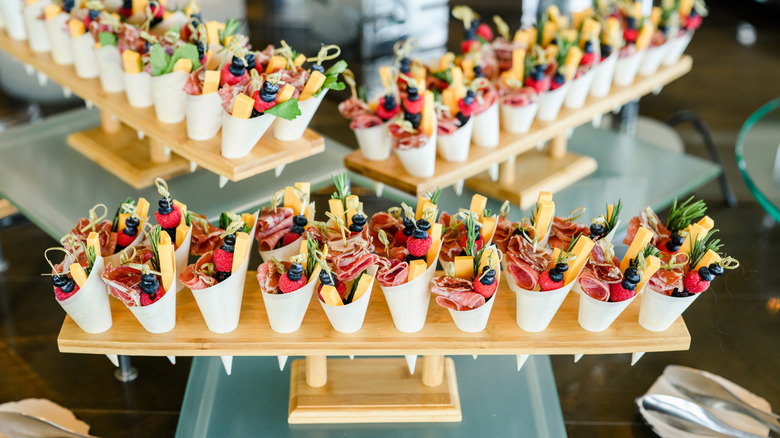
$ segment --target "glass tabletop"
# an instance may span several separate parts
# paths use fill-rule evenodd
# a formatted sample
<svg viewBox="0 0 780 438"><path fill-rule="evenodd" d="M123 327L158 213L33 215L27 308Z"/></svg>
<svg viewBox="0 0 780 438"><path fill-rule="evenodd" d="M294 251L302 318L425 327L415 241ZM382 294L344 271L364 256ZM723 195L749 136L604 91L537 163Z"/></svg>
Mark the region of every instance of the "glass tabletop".
<svg viewBox="0 0 780 438"><path fill-rule="evenodd" d="M761 107L749 117L743 125L739 133L736 146L736 156L739 169L750 191L760 204L775 220L780 222L780 96Z"/></svg>

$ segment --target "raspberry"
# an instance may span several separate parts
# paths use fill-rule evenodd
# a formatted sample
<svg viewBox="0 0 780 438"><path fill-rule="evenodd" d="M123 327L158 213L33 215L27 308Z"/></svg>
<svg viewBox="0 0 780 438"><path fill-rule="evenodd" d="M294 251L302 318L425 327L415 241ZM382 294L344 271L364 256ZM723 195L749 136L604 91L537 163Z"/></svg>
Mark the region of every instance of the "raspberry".
<svg viewBox="0 0 780 438"><path fill-rule="evenodd" d="M699 273L695 271L690 271L684 278L683 282L685 290L693 294L696 294L705 291L709 286L710 282L704 280L700 277Z"/></svg>
<svg viewBox="0 0 780 438"><path fill-rule="evenodd" d="M127 247L134 241L137 236L133 236L126 234L123 232L119 232L117 235L117 245L123 247Z"/></svg>
<svg viewBox="0 0 780 438"><path fill-rule="evenodd" d="M347 293L346 286L343 282L337 282L336 287L337 290L341 298L345 297ZM320 293L323 287L323 284L319 284L317 289L318 295L320 300L324 301Z"/></svg>
<svg viewBox="0 0 780 438"><path fill-rule="evenodd" d="M167 214L163 215L158 212L155 212L155 218L157 222L162 228L167 229L174 229L179 226L181 222L182 214L180 209L177 205L173 205L173 211Z"/></svg>
<svg viewBox="0 0 780 438"><path fill-rule="evenodd" d="M305 276L301 276L301 278L297 281L293 281L285 274L280 278L279 283L279 287L282 293L288 293L293 292L297 290L306 285L307 281Z"/></svg>
<svg viewBox="0 0 780 438"><path fill-rule="evenodd" d="M154 303L158 301L164 296L165 292L161 284L157 291L154 295L153 293L154 297L152 300L152 295L144 293L140 293L140 298L141 306L146 306Z"/></svg>
<svg viewBox="0 0 780 438"><path fill-rule="evenodd" d="M614 302L618 302L630 299L636 295L636 290L630 290L623 288L621 282L614 283L610 283L610 292L609 301Z"/></svg>
<svg viewBox="0 0 780 438"><path fill-rule="evenodd" d="M74 289L70 293L66 293L62 291L60 287L54 287L55 296L58 301L62 301L68 298L69 298L79 290L79 288L78 284L74 284Z"/></svg>
<svg viewBox="0 0 780 438"><path fill-rule="evenodd" d="M217 271L228 272L232 271L233 260L234 254L219 248L214 253L213 257L213 261L215 265Z"/></svg>
<svg viewBox="0 0 780 438"><path fill-rule="evenodd" d="M493 296L498 286L498 282L494 280L491 285L486 285L481 283L478 278L473 283L473 288L476 293L478 293L487 299Z"/></svg>
<svg viewBox="0 0 780 438"><path fill-rule="evenodd" d="M469 40L465 41L461 41L461 49L463 53L468 53L473 49L471 48L478 49L480 45L480 44L477 40Z"/></svg>
<svg viewBox="0 0 780 438"><path fill-rule="evenodd" d="M409 238L407 242L407 248L411 256L416 257L421 257L427 254L432 244L432 238L426 232L426 239Z"/></svg>
<svg viewBox="0 0 780 438"><path fill-rule="evenodd" d="M259 112L262 113L276 105L277 100L275 98L273 101L269 102L264 101L260 96L260 92L261 91L257 90L253 93L252 97L254 100L254 109Z"/></svg>
<svg viewBox="0 0 780 438"><path fill-rule="evenodd" d="M565 285L563 280L556 282L550 279L549 275L549 271L546 271L541 274L539 279L540 289L543 291L548 291L561 288Z"/></svg>
<svg viewBox="0 0 780 438"><path fill-rule="evenodd" d="M491 28L487 25L487 24L483 23L478 26L476 30L476 34L481 37L487 41L492 41L493 37L493 33Z"/></svg>
<svg viewBox="0 0 780 438"><path fill-rule="evenodd" d="M475 251L479 251L481 249L484 244L484 240L481 235L482 234L478 234L477 239L475 242L474 249ZM468 238L467 234L464 234L460 241L461 247L465 249L468 243Z"/></svg>
<svg viewBox="0 0 780 438"><path fill-rule="evenodd" d="M240 76L235 75L231 72L229 70L231 63L226 63L221 71L220 76L220 84L223 85L227 84L228 85L235 85L243 79L247 75L246 71Z"/></svg>
<svg viewBox="0 0 780 438"><path fill-rule="evenodd" d="M407 242L409 237L405 234L403 229L400 229L400 230L396 232L394 240L394 246L405 246Z"/></svg>
<svg viewBox="0 0 780 438"><path fill-rule="evenodd" d="M302 235L290 232L283 237L282 244L283 247L288 245L294 242L301 237L301 236Z"/></svg>

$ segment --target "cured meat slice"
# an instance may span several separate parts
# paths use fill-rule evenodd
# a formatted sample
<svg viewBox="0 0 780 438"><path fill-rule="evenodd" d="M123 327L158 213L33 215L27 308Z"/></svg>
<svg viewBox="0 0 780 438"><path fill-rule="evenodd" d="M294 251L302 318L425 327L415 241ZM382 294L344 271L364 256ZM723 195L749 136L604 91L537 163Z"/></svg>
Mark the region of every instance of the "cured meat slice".
<svg viewBox="0 0 780 438"><path fill-rule="evenodd" d="M279 282L281 275L276 266L273 262L269 260L258 266L257 272L257 278L262 291L269 294L276 294L281 293L279 287ZM288 262L281 262L285 269L286 270L291 264Z"/></svg>
<svg viewBox="0 0 780 438"><path fill-rule="evenodd" d="M430 139L428 136L423 133L413 134L403 129L398 124L391 123L388 128L391 134L393 147L402 150L407 150L421 147L427 144Z"/></svg>
<svg viewBox="0 0 780 438"><path fill-rule="evenodd" d="M492 241L502 252L506 253L509 242L516 227L512 223L502 216L499 216L497 223L497 227Z"/></svg>
<svg viewBox="0 0 780 438"><path fill-rule="evenodd" d="M79 219L75 227L69 233L76 237L85 248L88 235L93 231L98 232L101 250L101 256L106 257L115 253L116 245L116 233L112 232L112 221L104 220L96 224L94 229L90 226L90 222L88 218L84 217ZM76 247L72 247L66 246L65 249L75 253L79 253L83 250L80 246Z"/></svg>
<svg viewBox="0 0 780 438"><path fill-rule="evenodd" d="M595 299L602 301L609 301L609 288L608 284L602 281L589 269L584 269L578 279L579 284L584 293Z"/></svg>
<svg viewBox="0 0 780 438"><path fill-rule="evenodd" d="M264 207L258 218L256 228L255 237L258 242L260 251L269 251L275 248L277 244L292 227L293 223L293 210L285 207L278 207L274 213L273 209Z"/></svg>
<svg viewBox="0 0 780 438"><path fill-rule="evenodd" d="M332 266L338 280L344 282L350 281L356 278L365 270L377 263L378 256L373 254L374 248L370 241L367 227L360 233L354 234L348 237L346 243L340 239L328 242L329 250L327 257L327 262Z"/></svg>
<svg viewBox="0 0 780 438"><path fill-rule="evenodd" d="M628 225L625 238L623 242L628 245L630 245L636 235L638 229L642 226L647 228L654 232L650 242L653 246L657 246L659 242L669 238L671 236L671 232L666 228L652 209L651 207L647 207L640 212L639 215L631 218Z"/></svg>
<svg viewBox="0 0 780 438"><path fill-rule="evenodd" d="M338 105L338 109L341 115L346 118L351 120L363 116L375 116L374 111L362 100L354 97L350 97Z"/></svg>
<svg viewBox="0 0 780 438"><path fill-rule="evenodd" d="M515 259L507 259L507 269L514 280L516 285L525 290L534 290L538 284L540 273L534 269L527 263L521 260Z"/></svg>
<svg viewBox="0 0 780 438"><path fill-rule="evenodd" d="M221 240L220 236L225 231L213 225L207 221L204 216L197 215L190 213L201 220L196 219L191 221L192 227L192 234L191 239L190 254L195 255L201 255L214 250L221 245Z"/></svg>
<svg viewBox="0 0 780 438"><path fill-rule="evenodd" d="M485 304L485 298L481 294L474 292L470 280L448 277L438 277L433 280L432 285L431 292L437 295L436 302L443 307L449 308L460 311L475 309Z"/></svg>
<svg viewBox="0 0 780 438"><path fill-rule="evenodd" d="M534 245L521 235L515 235L510 240L506 253L508 257L511 256L523 261L530 265L535 271L543 272L552 261L551 251L544 248L534 248Z"/></svg>
<svg viewBox="0 0 780 438"><path fill-rule="evenodd" d="M138 269L128 266L123 266L113 267L110 263L103 269L102 278L107 285L111 294L129 307L136 306L140 306L140 289L141 273Z"/></svg>
<svg viewBox="0 0 780 438"><path fill-rule="evenodd" d="M200 290L214 285L218 283L216 279L203 271L203 266L208 263L212 263L213 253L212 251L208 251L201 256L195 264L189 264L179 276L179 280L186 286L192 290Z"/></svg>
<svg viewBox="0 0 780 438"><path fill-rule="evenodd" d="M478 109L474 113L474 115L478 115L484 112L498 101L498 93L494 86L490 86L480 95L479 95L477 100L478 104Z"/></svg>
<svg viewBox="0 0 780 438"><path fill-rule="evenodd" d="M391 259L387 261L387 265L379 269L376 279L382 286L388 287L397 286L406 283L408 276L409 265L404 261Z"/></svg>
<svg viewBox="0 0 780 438"><path fill-rule="evenodd" d="M205 79L205 66L201 66L189 75L183 89L187 94L192 95L202 95L203 83Z"/></svg>
<svg viewBox="0 0 780 438"><path fill-rule="evenodd" d="M384 123L382 119L377 116L373 115L361 115L351 120L349 127L353 130L362 129L378 126Z"/></svg>
<svg viewBox="0 0 780 438"><path fill-rule="evenodd" d="M409 256L409 252L407 248L403 247L395 247L390 250L390 258L394 260L399 260L403 261L404 260Z"/></svg>
<svg viewBox="0 0 780 438"><path fill-rule="evenodd" d="M368 226L371 242L374 247L376 252L381 253L385 252L385 245L378 239L379 230L383 230L387 237L388 242L391 248L395 246L395 234L399 231L403 229L403 224L400 220L385 212L379 212L372 216Z"/></svg>
<svg viewBox="0 0 780 438"><path fill-rule="evenodd" d="M554 217L549 238L548 243L551 248L558 248L562 250L567 249L573 238L578 235L590 236L590 231L589 226L562 218L558 217Z"/></svg>

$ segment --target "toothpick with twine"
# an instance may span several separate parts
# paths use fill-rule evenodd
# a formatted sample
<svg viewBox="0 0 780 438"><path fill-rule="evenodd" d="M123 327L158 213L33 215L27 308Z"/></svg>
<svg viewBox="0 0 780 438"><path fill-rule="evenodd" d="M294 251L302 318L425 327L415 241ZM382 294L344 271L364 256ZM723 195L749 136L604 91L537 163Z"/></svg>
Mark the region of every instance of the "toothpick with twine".
<svg viewBox="0 0 780 438"><path fill-rule="evenodd" d="M89 218L88 216L89 223L80 230L81 232L85 232L90 229L96 232L96 225L106 217L108 211L106 205L102 204L96 204L93 208L89 210ZM98 216L97 211L101 206L103 209L103 214Z"/></svg>
<svg viewBox="0 0 780 438"><path fill-rule="evenodd" d="M321 65L323 61L331 60L336 58L340 55L341 51L340 47L336 45L322 45L318 53L315 57L307 58L307 62L316 62L317 65ZM336 50L332 53L328 53L332 50Z"/></svg>
<svg viewBox="0 0 780 438"><path fill-rule="evenodd" d="M51 261L48 256L49 251L60 251L66 254L66 258L63 259L63 263L67 261L67 257L69 257L76 261L76 257L69 251L64 248L60 247L50 247L45 250L44 255L45 259L52 269L52 273L41 274L45 276L64 275L69 273L69 266L63 266L63 272L57 272L55 265Z"/></svg>

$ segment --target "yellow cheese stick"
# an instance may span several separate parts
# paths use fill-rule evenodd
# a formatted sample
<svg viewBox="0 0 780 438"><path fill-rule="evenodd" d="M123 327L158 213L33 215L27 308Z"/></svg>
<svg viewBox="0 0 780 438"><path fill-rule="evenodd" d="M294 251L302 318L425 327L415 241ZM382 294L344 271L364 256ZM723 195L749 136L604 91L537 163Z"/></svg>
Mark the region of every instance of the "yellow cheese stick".
<svg viewBox="0 0 780 438"><path fill-rule="evenodd" d="M610 45L615 45L619 36L620 28L620 24L619 20L615 17L609 17L606 21L603 38L603 43Z"/></svg>
<svg viewBox="0 0 780 438"><path fill-rule="evenodd" d="M353 217L356 213L356 209L359 204L359 199L357 195L349 195L346 199L347 209L346 213L347 219L347 223L346 221L347 226L351 226Z"/></svg>
<svg viewBox="0 0 780 438"><path fill-rule="evenodd" d="M552 193L548 191L540 191L538 195L537 202L537 203L541 203L549 201L552 201Z"/></svg>
<svg viewBox="0 0 780 438"><path fill-rule="evenodd" d="M68 21L68 25L70 32L71 38L76 38L84 34L86 31L84 23L80 20L76 19L72 19Z"/></svg>
<svg viewBox="0 0 780 438"><path fill-rule="evenodd" d="M461 62L461 67L464 73L465 78L469 81L473 80L474 76L474 63L472 59L464 58Z"/></svg>
<svg viewBox="0 0 780 438"><path fill-rule="evenodd" d="M384 66L379 68L379 72L383 87L385 89L389 88L393 83L393 78L392 71L390 66Z"/></svg>
<svg viewBox="0 0 780 438"><path fill-rule="evenodd" d="M687 230L688 234L681 246L679 251L690 255L692 244L693 239L700 240L706 236L707 232L701 225L697 224L690 225Z"/></svg>
<svg viewBox="0 0 780 438"><path fill-rule="evenodd" d="M62 10L60 6L55 4L50 4L45 7L44 12L44 16L46 20L51 19L58 15L62 12Z"/></svg>
<svg viewBox="0 0 780 438"><path fill-rule="evenodd" d="M208 44L220 44L219 38L219 34L220 28L225 25L216 21L210 21L205 24L208 42Z"/></svg>
<svg viewBox="0 0 780 438"><path fill-rule="evenodd" d="M553 201L543 201L534 213L534 227L535 235L540 241L548 232L552 224L555 209Z"/></svg>
<svg viewBox="0 0 780 438"><path fill-rule="evenodd" d="M141 197L138 200L136 210L136 214L141 220L141 226L143 222L148 220L149 202L145 198ZM140 230L140 224L139 227Z"/></svg>
<svg viewBox="0 0 780 438"><path fill-rule="evenodd" d="M282 56L274 55L270 59L266 69L266 73L272 73L285 67L286 63L286 59Z"/></svg>
<svg viewBox="0 0 780 438"><path fill-rule="evenodd" d="M614 204L608 204L607 207L607 213L605 219L610 222L614 207Z"/></svg>
<svg viewBox="0 0 780 438"><path fill-rule="evenodd" d="M130 215L126 213L120 213L118 216L118 220L117 231L120 232L126 227L126 220Z"/></svg>
<svg viewBox="0 0 780 438"><path fill-rule="evenodd" d="M144 13L147 3L147 0L132 0L132 7L133 15L140 14Z"/></svg>
<svg viewBox="0 0 780 438"><path fill-rule="evenodd" d="M300 67L306 60L306 56L304 54L300 53L294 60L293 63L296 67Z"/></svg>
<svg viewBox="0 0 780 438"><path fill-rule="evenodd" d="M653 232L649 229L645 227L640 227L637 232L620 264L620 268L621 272L625 272L626 268L628 268L631 260L637 257L637 256L648 244L653 236Z"/></svg>
<svg viewBox="0 0 780 438"><path fill-rule="evenodd" d="M654 25L654 26L658 26L660 22L662 11L660 7L656 6L651 9L652 10L651 14L649 18L650 20Z"/></svg>
<svg viewBox="0 0 780 438"><path fill-rule="evenodd" d="M550 22L556 23L556 24L560 23L561 17L560 11L558 7L555 5L550 5L547 10L547 14Z"/></svg>
<svg viewBox="0 0 780 438"><path fill-rule="evenodd" d="M562 252L560 248L553 248L552 259L550 263L550 268L554 267L557 263L556 263L561 253Z"/></svg>
<svg viewBox="0 0 780 438"><path fill-rule="evenodd" d="M635 1L632 6L633 6L630 15L639 20L642 16L642 2L640 1Z"/></svg>
<svg viewBox="0 0 780 438"><path fill-rule="evenodd" d="M678 11L681 16L686 17L690 15L693 5L693 0L681 0L680 2Z"/></svg>
<svg viewBox="0 0 780 438"><path fill-rule="evenodd" d="M580 47L584 48L585 43L589 40L596 39L597 41L601 28L601 24L593 19L589 17L584 20L581 34Z"/></svg>
<svg viewBox="0 0 780 438"><path fill-rule="evenodd" d="M473 257L469 256L456 256L454 260L455 268L455 277L470 280L472 280L474 276L474 261Z"/></svg>
<svg viewBox="0 0 780 438"><path fill-rule="evenodd" d="M655 26L648 22L645 22L638 34L635 44L637 51L642 50L648 47L653 34L655 31Z"/></svg>
<svg viewBox="0 0 780 438"><path fill-rule="evenodd" d="M698 271L701 267L708 266L713 263L719 262L722 258L716 253L710 249L704 255L696 265L694 269Z"/></svg>
<svg viewBox="0 0 780 438"><path fill-rule="evenodd" d="M579 276L586 263L595 244L595 242L588 237L580 235L571 252L574 257L575 258L567 263L569 267L564 273L564 284L568 284Z"/></svg>
<svg viewBox="0 0 780 438"><path fill-rule="evenodd" d="M426 83L427 72L426 68L418 64L413 64L411 67L412 76L418 84L418 91L422 93L425 89Z"/></svg>
<svg viewBox="0 0 780 438"><path fill-rule="evenodd" d="M139 53L132 50L126 50L122 52L123 66L125 73L130 74L139 74L142 70L141 58Z"/></svg>
<svg viewBox="0 0 780 438"><path fill-rule="evenodd" d="M284 198L283 202L284 206L293 210L293 215L300 215L303 210L303 205L301 200L298 196L294 187L287 186L289 187L285 187L284 194Z"/></svg>
<svg viewBox="0 0 780 438"><path fill-rule="evenodd" d="M252 113L254 106L254 99L243 93L239 93L235 99L232 116L241 119L249 119Z"/></svg>
<svg viewBox="0 0 780 438"><path fill-rule="evenodd" d="M429 250L426 257L427 259L427 264L430 265L436 262L438 255L439 247L441 243L442 227L444 226L440 223L434 223L429 231L432 241L431 247Z"/></svg>
<svg viewBox="0 0 780 438"><path fill-rule="evenodd" d="M175 244L178 249L184 243L188 233L189 233L189 227L183 221L176 229L176 240Z"/></svg>
<svg viewBox="0 0 780 438"><path fill-rule="evenodd" d="M572 46L567 54L565 62L565 66L567 67L566 74L566 81L571 80L576 72L577 67L579 64L582 57L582 50L576 46Z"/></svg>
<svg viewBox="0 0 780 438"><path fill-rule="evenodd" d="M205 73L205 77L202 92L203 95L207 95L218 91L220 79L220 72L215 70L207 70Z"/></svg>
<svg viewBox="0 0 780 438"><path fill-rule="evenodd" d="M242 232L238 232L236 235L236 241L234 247L234 251L232 267L231 273L235 273L240 267L250 250L252 242L249 234Z"/></svg>
<svg viewBox="0 0 780 438"><path fill-rule="evenodd" d="M488 265L488 261L492 256L492 262L491 267L497 271L499 270L500 266L499 257L499 253L495 247L490 247L485 249L483 252L480 260L479 269L476 275L481 275L484 267Z"/></svg>
<svg viewBox="0 0 780 438"><path fill-rule="evenodd" d="M353 303L357 301L368 291L372 284L374 278L369 274L363 274L360 278L352 300Z"/></svg>
<svg viewBox="0 0 780 438"><path fill-rule="evenodd" d="M555 37L556 33L557 33L558 29L555 23L551 21L549 21L544 24L542 32L542 47L547 47Z"/></svg>
<svg viewBox="0 0 780 438"><path fill-rule="evenodd" d="M315 70L311 74L304 87L299 97L299 101L304 101L312 97L314 93L320 90L326 79L325 75Z"/></svg>
<svg viewBox="0 0 780 438"><path fill-rule="evenodd" d="M175 266L173 254L173 245L169 242L168 242L158 244L158 250L163 290L168 291L171 287L175 278ZM161 233L161 235L167 235L167 233Z"/></svg>
<svg viewBox="0 0 780 438"><path fill-rule="evenodd" d="M455 57L454 53L450 52L448 52L441 56L439 63L439 71L444 71L448 69L449 69L455 58Z"/></svg>
<svg viewBox="0 0 780 438"><path fill-rule="evenodd" d="M173 70L175 72L183 72L189 74L192 70L193 65L191 59L182 58L177 61L174 65Z"/></svg>
<svg viewBox="0 0 780 438"><path fill-rule="evenodd" d="M220 64L220 60L215 54L215 50L209 49L206 54L206 69L210 71L214 70L215 71L219 71Z"/></svg>
<svg viewBox="0 0 780 438"><path fill-rule="evenodd" d="M449 108L451 116L456 116L459 112L458 103L457 105L458 100L455 96L454 89L450 87L443 90L441 95L442 97L442 104Z"/></svg>
<svg viewBox="0 0 780 438"><path fill-rule="evenodd" d="M483 238L484 242L488 242L492 239L493 235L496 225L496 219L492 217L484 217L482 221L483 226L480 231Z"/></svg>
<svg viewBox="0 0 780 438"><path fill-rule="evenodd" d="M166 243L170 244L171 243L171 239L170 235L166 232L161 232L159 238L159 243Z"/></svg>
<svg viewBox="0 0 780 438"><path fill-rule="evenodd" d="M517 49L512 52L512 59L511 76L518 81L522 81L524 77L525 59L526 55L526 51L522 49Z"/></svg>
<svg viewBox="0 0 780 438"><path fill-rule="evenodd" d="M427 270L428 266L425 260L416 259L418 260L413 260L409 263L408 276L407 282L409 282L413 280L421 275Z"/></svg>
<svg viewBox="0 0 780 438"><path fill-rule="evenodd" d="M482 221L483 217L484 211L486 207L487 198L484 196L479 194L475 194L472 198L469 210L477 215L479 221Z"/></svg>
<svg viewBox="0 0 780 438"><path fill-rule="evenodd" d="M87 240L87 249L93 250L96 256L101 256L101 248L99 234L93 231L88 235Z"/></svg>
<svg viewBox="0 0 780 438"><path fill-rule="evenodd" d="M329 305L334 306L343 306L344 304L337 290L333 286L329 285L324 285L320 292L324 302Z"/></svg>
<svg viewBox="0 0 780 438"><path fill-rule="evenodd" d="M710 231L714 226L714 221L708 216L706 216L697 222L698 226L699 225L706 231Z"/></svg>
<svg viewBox="0 0 780 438"><path fill-rule="evenodd" d="M173 202L174 205L179 207L180 211L181 211L182 219L187 215L187 206L181 202L177 200L174 199ZM181 222L184 223L184 221Z"/></svg>
<svg viewBox="0 0 780 438"><path fill-rule="evenodd" d="M637 292L641 291L644 286L660 267L660 259L655 256L649 256L646 260L647 265L645 269L641 272L641 281L637 285L636 290Z"/></svg>
<svg viewBox="0 0 780 438"><path fill-rule="evenodd" d="M343 218L345 213L344 210L342 201L339 199L329 199L328 202L330 211L334 216Z"/></svg>
<svg viewBox="0 0 780 438"><path fill-rule="evenodd" d="M433 134L436 128L436 118L434 104L434 98L433 93L429 90L424 90L424 104L422 111L420 126L421 130L430 138Z"/></svg>
<svg viewBox="0 0 780 438"><path fill-rule="evenodd" d="M458 67L452 67L451 71L452 81L450 88L453 88L456 101L464 97L466 93L464 85L463 76L462 70Z"/></svg>
<svg viewBox="0 0 780 438"><path fill-rule="evenodd" d="M71 276L75 282L79 287L83 287L87 280L86 274L82 267L79 263L74 263L70 265L69 269Z"/></svg>
<svg viewBox="0 0 780 438"><path fill-rule="evenodd" d="M245 225L246 223L250 228L254 226L254 215L249 213L242 213L241 216L242 219Z"/></svg>
<svg viewBox="0 0 780 438"><path fill-rule="evenodd" d="M277 97L277 101L278 103L282 103L287 101L292 98L295 90L294 86L288 83L287 85L286 83Z"/></svg>

